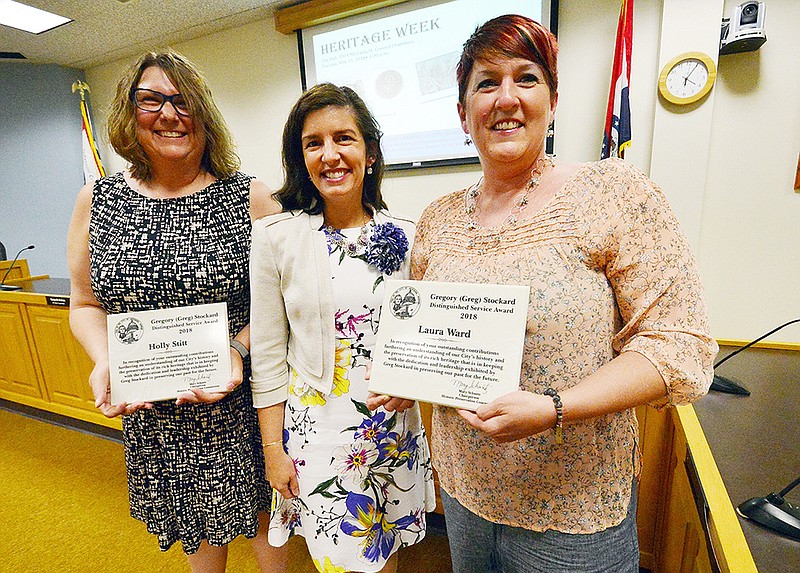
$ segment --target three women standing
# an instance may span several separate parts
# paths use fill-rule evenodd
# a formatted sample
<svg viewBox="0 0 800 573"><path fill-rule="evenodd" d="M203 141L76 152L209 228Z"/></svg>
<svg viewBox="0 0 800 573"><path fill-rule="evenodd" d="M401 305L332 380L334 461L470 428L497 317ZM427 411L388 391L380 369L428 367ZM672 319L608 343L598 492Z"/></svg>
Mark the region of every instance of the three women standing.
<svg viewBox="0 0 800 573"><path fill-rule="evenodd" d="M109 177L81 191L70 235L73 328L96 365L91 380L99 408L108 416L123 413L133 514L147 522L166 548L179 538L188 552L224 566L222 546L237 534L259 535L259 512L268 508L260 446L237 356L228 396L195 393L174 404L109 404L104 313L228 300L232 336L253 350L253 404L258 410L267 471L275 493L269 539L283 547L291 532L303 534L318 567L365 571L394 571L397 549L424 537L425 511L432 509L430 461L417 407L404 400L367 400L366 381L385 277L407 278L413 225L388 216L379 191L383 165L377 126L355 92L327 84L310 89L294 106L284 132L283 159L288 181L277 195L284 212L253 223L251 332L247 327L246 238L251 220L278 211L264 187L214 160L218 143L204 93L177 71L183 64L144 61L120 87L117 113L128 122L117 151L134 165L130 173ZM467 41L458 69L460 118L479 153L484 177L475 187L440 198L423 213L411 259L412 279L528 285L531 290L520 389L472 412L435 407L433 436L455 571L638 571L635 508L639 458L634 405L686 403L707 390L716 346L709 333L697 268L689 247L660 190L639 172L620 160L570 166L544 155L544 139L557 107L557 43L549 32L526 17L504 16L486 23ZM199 486L199 467L213 485L209 491Z"/></svg>

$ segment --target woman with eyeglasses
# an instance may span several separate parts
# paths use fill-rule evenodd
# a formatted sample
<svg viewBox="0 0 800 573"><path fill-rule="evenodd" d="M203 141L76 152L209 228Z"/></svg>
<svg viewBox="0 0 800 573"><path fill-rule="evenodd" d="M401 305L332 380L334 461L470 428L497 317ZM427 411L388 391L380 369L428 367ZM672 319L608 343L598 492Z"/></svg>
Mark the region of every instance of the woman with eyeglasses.
<svg viewBox="0 0 800 573"><path fill-rule="evenodd" d="M265 184L238 171L239 162L231 135L202 76L185 58L173 52L143 54L119 82L108 120L108 135L114 150L130 164L127 170L86 185L79 192L69 232L68 254L71 280L70 327L95 365L89 379L97 407L107 418L122 415L131 515L145 523L164 552L179 540L194 572L225 572L228 543L241 534L251 539L261 571L285 571L285 548L272 548L266 540L271 494L266 478L258 423L249 388L249 258L251 221L280 210ZM217 302L227 303L231 348L231 373L226 392L216 393L194 390L179 395L176 400L151 403L111 403L106 318L107 314L178 307Z"/></svg>

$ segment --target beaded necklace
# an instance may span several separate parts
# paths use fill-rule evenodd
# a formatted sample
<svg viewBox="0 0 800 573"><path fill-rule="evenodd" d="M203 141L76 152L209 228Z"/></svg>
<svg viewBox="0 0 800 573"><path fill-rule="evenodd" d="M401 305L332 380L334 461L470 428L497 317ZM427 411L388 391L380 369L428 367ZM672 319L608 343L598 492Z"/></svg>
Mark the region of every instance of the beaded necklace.
<svg viewBox="0 0 800 573"><path fill-rule="evenodd" d="M554 167L554 161L552 156L547 155L537 160L531 172L531 176L522 194L515 199L509 213L498 227L493 227L490 236L494 241L493 245L499 244L506 229L516 224L529 203L528 195L538 187L543 173L548 166ZM477 222L478 211L478 202L483 184L483 176L477 183L469 188L465 194L465 210L467 215L466 230L471 233L482 227ZM474 235L467 241L467 248L472 248L476 245Z"/></svg>
<svg viewBox="0 0 800 573"><path fill-rule="evenodd" d="M363 219L364 223L361 227L358 237L354 240L350 239L343 234L341 230L336 229L330 225L325 225L324 229L332 245L341 249L344 254L351 257L360 257L365 255L374 225L373 221L368 219L366 213L363 213Z"/></svg>

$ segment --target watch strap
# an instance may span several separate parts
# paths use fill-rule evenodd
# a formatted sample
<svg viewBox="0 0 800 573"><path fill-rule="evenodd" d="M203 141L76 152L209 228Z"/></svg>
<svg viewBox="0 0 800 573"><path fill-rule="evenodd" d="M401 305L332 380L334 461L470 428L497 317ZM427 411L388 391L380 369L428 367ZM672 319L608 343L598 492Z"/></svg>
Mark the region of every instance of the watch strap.
<svg viewBox="0 0 800 573"><path fill-rule="evenodd" d="M243 361L250 355L249 350L239 341L235 339L230 339L230 347L237 351L237 352L241 357Z"/></svg>

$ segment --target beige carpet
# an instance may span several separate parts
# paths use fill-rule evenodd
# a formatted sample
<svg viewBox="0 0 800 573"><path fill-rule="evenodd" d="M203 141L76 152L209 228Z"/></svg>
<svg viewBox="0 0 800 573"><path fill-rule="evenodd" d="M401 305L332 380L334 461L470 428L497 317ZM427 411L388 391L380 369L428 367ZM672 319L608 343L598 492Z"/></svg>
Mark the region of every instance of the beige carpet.
<svg viewBox="0 0 800 573"><path fill-rule="evenodd" d="M115 573L190 572L178 543L167 553L160 552L155 537L148 534L144 525L129 516L122 444L95 436L36 420L0 409L0 573ZM446 536L430 532L422 543L400 551L400 573L447 573L451 571ZM239 573L259 573L247 539L240 537L231 544L227 571ZM312 573L316 571L307 554L302 537L290 540L290 573Z"/></svg>

